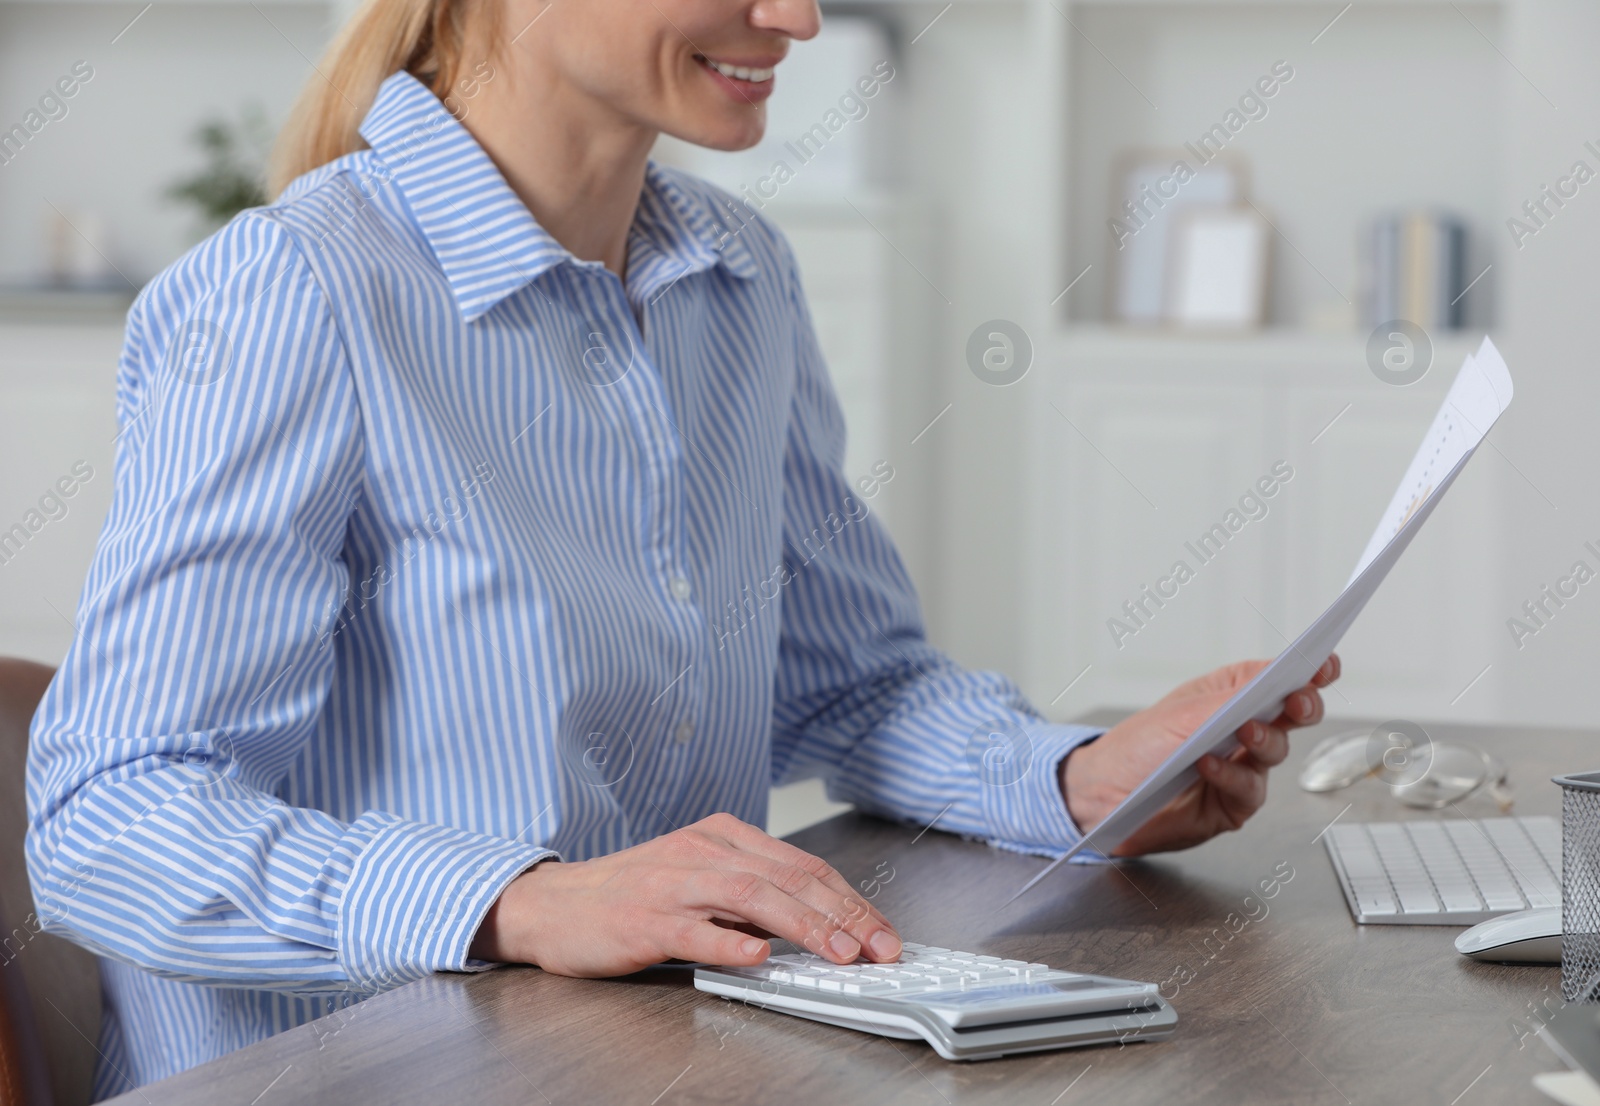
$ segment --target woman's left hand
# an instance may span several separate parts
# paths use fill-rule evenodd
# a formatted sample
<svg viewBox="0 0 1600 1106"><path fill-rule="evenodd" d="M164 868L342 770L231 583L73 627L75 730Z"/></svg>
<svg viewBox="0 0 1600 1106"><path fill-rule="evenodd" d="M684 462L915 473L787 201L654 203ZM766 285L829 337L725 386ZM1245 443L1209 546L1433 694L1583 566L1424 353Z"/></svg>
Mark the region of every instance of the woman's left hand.
<svg viewBox="0 0 1600 1106"><path fill-rule="evenodd" d="M1242 747L1225 759L1208 754L1197 763L1200 778L1112 852L1118 857L1188 848L1222 832L1239 828L1265 801L1268 770L1288 757L1288 730L1321 722L1324 707L1318 690L1337 680L1341 668L1336 654L1327 660L1308 685L1288 696L1282 714L1268 725L1250 721L1237 732ZM1094 741L1075 749L1061 765L1061 786L1071 815L1084 832L1093 828L1225 702L1269 663L1260 660L1234 663L1184 684L1150 707L1131 716Z"/></svg>

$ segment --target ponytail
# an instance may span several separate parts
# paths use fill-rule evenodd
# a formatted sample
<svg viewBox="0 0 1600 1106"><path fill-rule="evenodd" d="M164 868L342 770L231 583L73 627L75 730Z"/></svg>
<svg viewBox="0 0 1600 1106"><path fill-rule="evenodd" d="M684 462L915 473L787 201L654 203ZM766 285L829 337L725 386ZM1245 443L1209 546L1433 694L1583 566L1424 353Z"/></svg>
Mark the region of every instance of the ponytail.
<svg viewBox="0 0 1600 1106"><path fill-rule="evenodd" d="M468 65L467 51L476 43L487 53L497 39L497 0L365 0L335 36L315 74L307 82L274 146L268 172L268 195L275 199L295 177L367 146L357 130L375 100L380 85L393 73L404 70L421 80L442 100Z"/></svg>

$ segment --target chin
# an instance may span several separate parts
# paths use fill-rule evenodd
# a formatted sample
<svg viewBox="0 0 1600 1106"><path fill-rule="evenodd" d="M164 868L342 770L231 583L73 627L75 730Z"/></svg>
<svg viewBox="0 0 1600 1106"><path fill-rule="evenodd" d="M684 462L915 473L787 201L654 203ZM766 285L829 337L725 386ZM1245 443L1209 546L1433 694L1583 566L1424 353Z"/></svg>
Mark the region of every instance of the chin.
<svg viewBox="0 0 1600 1106"><path fill-rule="evenodd" d="M736 152L749 149L759 144L765 134L766 127L765 112L761 111L759 119L753 124L748 114L738 119L710 125L704 123L676 128L664 128L668 134L692 144L723 152Z"/></svg>

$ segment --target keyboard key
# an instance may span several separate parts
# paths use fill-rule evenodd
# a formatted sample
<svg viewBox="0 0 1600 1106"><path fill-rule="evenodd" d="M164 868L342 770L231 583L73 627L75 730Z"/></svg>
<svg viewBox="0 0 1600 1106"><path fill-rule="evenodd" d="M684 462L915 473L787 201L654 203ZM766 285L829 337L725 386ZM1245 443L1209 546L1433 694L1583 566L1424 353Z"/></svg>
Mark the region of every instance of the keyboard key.
<svg viewBox="0 0 1600 1106"><path fill-rule="evenodd" d="M1399 910L1393 898L1386 893L1362 895L1358 892L1357 903L1360 913L1365 916L1386 916L1399 914Z"/></svg>
<svg viewBox="0 0 1600 1106"><path fill-rule="evenodd" d="M1475 912L1484 909L1484 905L1476 890L1468 884L1453 884L1439 887L1439 893L1445 912Z"/></svg>
<svg viewBox="0 0 1600 1106"><path fill-rule="evenodd" d="M1397 883L1396 891L1403 913L1438 913L1440 905L1430 886L1420 882Z"/></svg>

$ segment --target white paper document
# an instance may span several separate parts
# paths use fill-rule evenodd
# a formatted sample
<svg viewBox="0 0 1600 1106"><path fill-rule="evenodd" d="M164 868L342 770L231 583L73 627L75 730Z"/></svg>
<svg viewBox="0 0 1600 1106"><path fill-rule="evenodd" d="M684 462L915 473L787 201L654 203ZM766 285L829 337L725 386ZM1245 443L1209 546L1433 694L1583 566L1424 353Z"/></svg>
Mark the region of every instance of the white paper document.
<svg viewBox="0 0 1600 1106"><path fill-rule="evenodd" d="M1268 722L1280 716L1287 696L1305 685L1335 649L1337 645L1512 398L1512 382L1505 362L1487 337L1476 352L1467 358L1344 590L1302 635L1192 733L1158 768L1075 847L1029 882L1018 895L1035 885L1061 863L1088 847L1107 853L1131 835L1197 778L1196 762L1207 753L1225 758L1240 746L1233 735L1249 720Z"/></svg>

